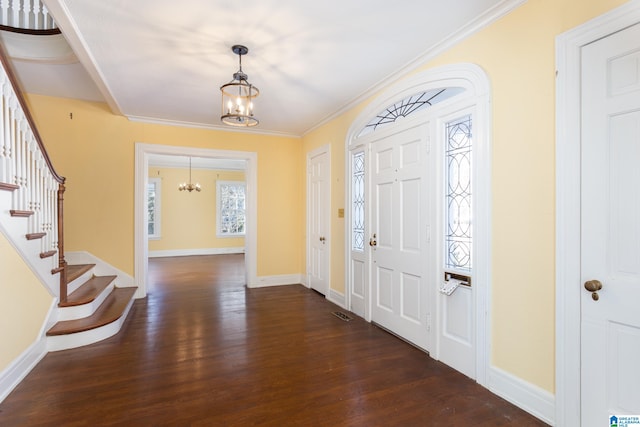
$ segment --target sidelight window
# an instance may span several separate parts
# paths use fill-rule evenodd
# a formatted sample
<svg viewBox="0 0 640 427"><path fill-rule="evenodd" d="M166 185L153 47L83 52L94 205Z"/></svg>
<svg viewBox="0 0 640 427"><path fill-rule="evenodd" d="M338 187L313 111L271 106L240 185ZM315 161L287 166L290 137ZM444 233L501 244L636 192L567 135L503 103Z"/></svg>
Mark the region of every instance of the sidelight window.
<svg viewBox="0 0 640 427"><path fill-rule="evenodd" d="M470 271L472 267L472 232L473 228L472 213L472 117L468 115L446 123L445 130L445 139L446 143L445 152L445 267L453 269Z"/></svg>
<svg viewBox="0 0 640 427"><path fill-rule="evenodd" d="M364 252L365 214L365 155L364 151L359 151L352 154L352 225L352 250Z"/></svg>

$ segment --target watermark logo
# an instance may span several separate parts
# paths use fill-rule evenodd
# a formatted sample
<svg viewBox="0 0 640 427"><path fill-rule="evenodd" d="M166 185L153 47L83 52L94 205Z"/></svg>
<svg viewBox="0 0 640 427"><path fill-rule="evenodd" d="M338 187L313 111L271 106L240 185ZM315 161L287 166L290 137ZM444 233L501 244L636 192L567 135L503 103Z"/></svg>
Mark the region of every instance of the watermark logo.
<svg viewBox="0 0 640 427"><path fill-rule="evenodd" d="M640 427L640 415L609 415L609 427Z"/></svg>

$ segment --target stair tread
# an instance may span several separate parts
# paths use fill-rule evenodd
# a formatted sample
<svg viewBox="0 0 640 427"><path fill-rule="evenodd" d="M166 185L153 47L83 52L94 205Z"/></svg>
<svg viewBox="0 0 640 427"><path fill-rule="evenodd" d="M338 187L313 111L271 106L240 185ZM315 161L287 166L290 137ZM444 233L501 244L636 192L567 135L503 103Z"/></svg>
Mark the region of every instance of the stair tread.
<svg viewBox="0 0 640 427"><path fill-rule="evenodd" d="M18 185L8 183L0 182L0 190L12 191L16 190L20 188Z"/></svg>
<svg viewBox="0 0 640 427"><path fill-rule="evenodd" d="M43 252L39 255L42 259L50 257L56 254L58 252L55 250L50 250L52 251Z"/></svg>
<svg viewBox="0 0 640 427"><path fill-rule="evenodd" d="M67 265L67 283L70 283L88 271L95 267L95 264L78 264L76 265Z"/></svg>
<svg viewBox="0 0 640 427"><path fill-rule="evenodd" d="M61 307L67 307L80 305L89 303L95 300L95 298L117 278L116 274L109 276L94 276L69 295L66 302L58 304Z"/></svg>
<svg viewBox="0 0 640 427"><path fill-rule="evenodd" d="M12 210L14 209L10 210L10 215L13 217L29 217L33 215L34 213L34 211L26 210Z"/></svg>
<svg viewBox="0 0 640 427"><path fill-rule="evenodd" d="M26 234L27 241L28 240L34 240L44 238L42 237L46 236L46 232L38 232L34 233L30 233Z"/></svg>
<svg viewBox="0 0 640 427"><path fill-rule="evenodd" d="M115 321L122 316L128 304L132 298L136 290L133 286L125 288L115 288L97 310L94 314L85 318L58 322L47 332L47 336L65 335L75 333L91 330L106 325Z"/></svg>

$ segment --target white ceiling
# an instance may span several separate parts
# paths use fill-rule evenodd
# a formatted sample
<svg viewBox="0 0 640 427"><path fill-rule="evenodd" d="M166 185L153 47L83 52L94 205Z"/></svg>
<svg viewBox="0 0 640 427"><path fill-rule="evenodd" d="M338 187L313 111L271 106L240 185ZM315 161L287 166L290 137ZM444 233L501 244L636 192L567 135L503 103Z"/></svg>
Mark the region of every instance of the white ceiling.
<svg viewBox="0 0 640 427"><path fill-rule="evenodd" d="M49 78L40 78L28 61L17 62L18 74L27 92L64 96L93 100L103 98L115 112L133 119L174 122L207 127L220 127L220 86L229 81L238 67L238 58L230 49L233 44L245 44L250 52L243 59L243 69L261 92L254 105L261 124L251 129L259 132L301 135L368 95L382 84L387 84L416 67L430 55L500 16L522 1L514 0L331 0L315 1L289 0L187 0L180 2L164 0L44 0L86 73L76 64L46 64Z"/></svg>

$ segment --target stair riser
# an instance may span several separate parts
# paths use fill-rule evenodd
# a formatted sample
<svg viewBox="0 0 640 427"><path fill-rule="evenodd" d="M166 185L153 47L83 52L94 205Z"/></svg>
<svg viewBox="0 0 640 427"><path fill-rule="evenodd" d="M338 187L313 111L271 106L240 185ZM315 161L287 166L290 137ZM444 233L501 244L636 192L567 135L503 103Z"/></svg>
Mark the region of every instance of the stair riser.
<svg viewBox="0 0 640 427"><path fill-rule="evenodd" d="M90 330L67 335L47 336L47 347L48 351L56 351L65 350L95 343L108 338L118 333L124 323L134 301L133 297L128 304L121 317L115 321L101 327Z"/></svg>
<svg viewBox="0 0 640 427"><path fill-rule="evenodd" d="M77 306L65 307L59 307L58 312L58 321L73 320L84 318L92 315L104 301L112 291L115 286L113 282L104 289L97 298L90 303Z"/></svg>
<svg viewBox="0 0 640 427"><path fill-rule="evenodd" d="M94 269L91 269L80 276L71 282L67 284L67 295L69 295L75 291L86 282L95 274Z"/></svg>

